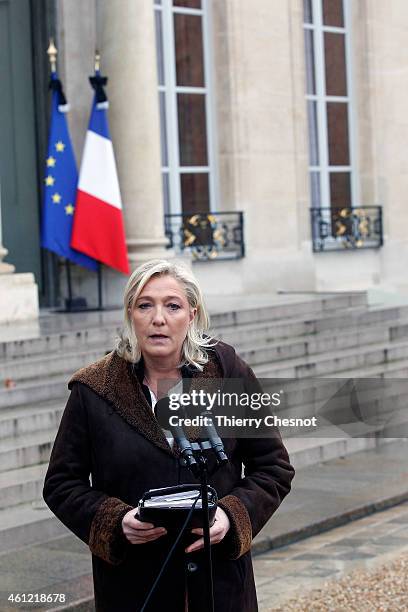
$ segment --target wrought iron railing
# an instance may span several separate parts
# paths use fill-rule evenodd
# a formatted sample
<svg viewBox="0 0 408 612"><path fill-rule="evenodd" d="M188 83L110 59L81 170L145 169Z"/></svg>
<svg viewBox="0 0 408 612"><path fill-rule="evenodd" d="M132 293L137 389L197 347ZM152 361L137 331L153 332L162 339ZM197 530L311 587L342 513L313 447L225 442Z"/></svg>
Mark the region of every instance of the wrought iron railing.
<svg viewBox="0 0 408 612"><path fill-rule="evenodd" d="M243 230L243 212L234 212L214 212L170 214L165 215L165 232L169 241L168 248L174 248L178 253L187 251L192 254L193 259L200 261L234 259L244 258L245 252Z"/></svg>
<svg viewBox="0 0 408 612"><path fill-rule="evenodd" d="M311 216L313 251L315 252L351 249L378 248L383 245L382 206L340 207L334 207L311 208Z"/></svg>

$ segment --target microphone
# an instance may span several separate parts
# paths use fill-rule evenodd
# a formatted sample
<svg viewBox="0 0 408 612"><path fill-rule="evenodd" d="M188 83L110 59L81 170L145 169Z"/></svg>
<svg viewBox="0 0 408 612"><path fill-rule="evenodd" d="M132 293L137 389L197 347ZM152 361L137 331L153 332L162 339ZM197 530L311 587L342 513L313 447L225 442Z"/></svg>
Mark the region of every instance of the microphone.
<svg viewBox="0 0 408 612"><path fill-rule="evenodd" d="M223 465L228 462L228 458L225 452L222 440L221 439L218 434L212 419L211 413L203 412L201 416L206 418L202 418L204 423L203 428L205 430L206 436L210 444L216 455L219 465Z"/></svg>
<svg viewBox="0 0 408 612"><path fill-rule="evenodd" d="M154 412L158 421L163 428L170 431L172 436L180 451L180 455L184 460L187 466L195 476L199 474L199 467L194 455L192 444L187 438L184 430L181 425L170 425L169 418L174 414L169 407L169 397L164 397L157 401Z"/></svg>
<svg viewBox="0 0 408 612"><path fill-rule="evenodd" d="M179 425L175 426L173 425L169 427L173 437L179 448L181 457L183 458L187 466L192 472L196 477L199 473L199 467L194 455L192 446L190 442L186 437L183 427Z"/></svg>

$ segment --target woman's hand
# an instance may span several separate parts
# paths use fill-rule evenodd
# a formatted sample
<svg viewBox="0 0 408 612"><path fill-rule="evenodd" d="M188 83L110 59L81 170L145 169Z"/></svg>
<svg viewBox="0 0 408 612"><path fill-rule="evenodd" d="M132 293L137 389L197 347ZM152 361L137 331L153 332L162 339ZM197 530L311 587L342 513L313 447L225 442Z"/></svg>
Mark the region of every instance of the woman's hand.
<svg viewBox="0 0 408 612"><path fill-rule="evenodd" d="M217 507L214 524L210 529L210 544L216 544L222 541L226 535L230 527L230 522L228 516L221 507ZM185 552L188 553L195 552L200 549L204 548L204 538L202 537L186 548ZM203 536L203 529L197 528L190 531L191 533Z"/></svg>
<svg viewBox="0 0 408 612"><path fill-rule="evenodd" d="M133 509L126 513L122 520L122 530L127 539L133 544L143 544L157 539L167 533L166 529L162 527L156 527L150 523L140 521L135 518L136 509Z"/></svg>

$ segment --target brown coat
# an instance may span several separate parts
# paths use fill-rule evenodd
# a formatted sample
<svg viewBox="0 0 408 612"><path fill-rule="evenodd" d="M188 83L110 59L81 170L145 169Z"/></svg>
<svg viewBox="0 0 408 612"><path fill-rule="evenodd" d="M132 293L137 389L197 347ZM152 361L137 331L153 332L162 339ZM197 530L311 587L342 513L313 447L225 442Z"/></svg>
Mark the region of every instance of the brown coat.
<svg viewBox="0 0 408 612"><path fill-rule="evenodd" d="M145 397L138 380L133 376L128 363L113 352L101 360L77 372L68 384L71 392L54 445L44 487L44 499L56 516L75 534L89 545L92 555L96 609L100 612L138 612L171 545L172 536L168 535L145 545L131 545L122 534L121 523L124 513L136 506L145 490L195 481L188 470L181 466L176 451L171 449ZM278 432L268 439L225 439L225 448L230 460L227 466L218 471L210 480L220 499L219 504L229 516L231 527L223 542L213 546L215 612L255 612L257 607L250 549L252 539L269 519L289 491L294 472ZM188 555L184 553L184 543L161 578L155 597L147 611L151 612L164 608L169 611L184 612L187 590L189 612L206 612L203 551ZM200 378L254 378L252 371L236 354L233 348L220 342L214 348ZM198 569L193 572L185 571L186 561L194 561ZM215 461L209 452L208 461ZM246 468L242 478L242 463Z"/></svg>

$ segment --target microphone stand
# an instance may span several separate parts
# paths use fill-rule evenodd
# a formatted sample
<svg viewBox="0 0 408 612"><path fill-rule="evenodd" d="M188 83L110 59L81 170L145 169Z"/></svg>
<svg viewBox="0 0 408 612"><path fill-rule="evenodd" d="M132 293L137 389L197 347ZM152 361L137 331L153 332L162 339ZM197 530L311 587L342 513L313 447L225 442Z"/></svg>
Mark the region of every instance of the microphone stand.
<svg viewBox="0 0 408 612"><path fill-rule="evenodd" d="M210 537L209 510L208 501L208 478L207 461L201 452L197 457L200 475L203 518L203 526L204 548L205 562L206 578L207 592L208 608L209 612L214 612L213 576L212 567L212 561Z"/></svg>
<svg viewBox="0 0 408 612"><path fill-rule="evenodd" d="M205 562L206 584L208 607L208 612L214 612L213 572L212 569L212 559L210 537L209 504L208 506L208 470L207 461L202 451L213 447L209 441L203 441L199 442L192 442L191 446L197 462L196 465L186 465L195 477L200 479L203 516L203 530L204 548ZM212 475L223 465L229 461L225 454L225 459L219 461L217 455L217 465L210 475Z"/></svg>

